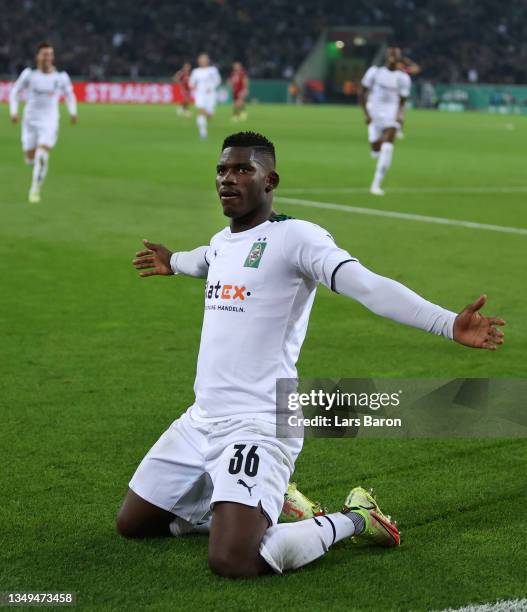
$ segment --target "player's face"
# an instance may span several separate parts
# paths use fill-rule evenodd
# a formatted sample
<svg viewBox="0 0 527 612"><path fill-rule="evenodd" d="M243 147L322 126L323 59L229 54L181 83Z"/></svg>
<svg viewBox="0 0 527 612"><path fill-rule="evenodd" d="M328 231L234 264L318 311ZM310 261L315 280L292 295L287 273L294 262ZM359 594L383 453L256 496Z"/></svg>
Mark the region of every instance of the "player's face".
<svg viewBox="0 0 527 612"><path fill-rule="evenodd" d="M235 219L243 217L267 204L269 200L270 170L263 161L259 160L259 156L255 154L253 149L246 147L231 147L224 150L217 165L216 187L223 209L224 215Z"/></svg>
<svg viewBox="0 0 527 612"><path fill-rule="evenodd" d="M191 68L191 64L189 63L185 63L183 66L183 70L186 72L190 72Z"/></svg>
<svg viewBox="0 0 527 612"><path fill-rule="evenodd" d="M236 71L240 71L242 68L242 66L240 62L237 62L233 63L233 70Z"/></svg>
<svg viewBox="0 0 527 612"><path fill-rule="evenodd" d="M393 69L397 67L401 60L401 52L399 48L395 47L389 47L386 51L386 63L389 68Z"/></svg>
<svg viewBox="0 0 527 612"><path fill-rule="evenodd" d="M202 54L198 56L198 65L201 67L207 67L209 64L209 58L207 54Z"/></svg>
<svg viewBox="0 0 527 612"><path fill-rule="evenodd" d="M44 47L37 52L36 59L37 67L41 70L47 71L53 66L54 62L54 51L52 47Z"/></svg>

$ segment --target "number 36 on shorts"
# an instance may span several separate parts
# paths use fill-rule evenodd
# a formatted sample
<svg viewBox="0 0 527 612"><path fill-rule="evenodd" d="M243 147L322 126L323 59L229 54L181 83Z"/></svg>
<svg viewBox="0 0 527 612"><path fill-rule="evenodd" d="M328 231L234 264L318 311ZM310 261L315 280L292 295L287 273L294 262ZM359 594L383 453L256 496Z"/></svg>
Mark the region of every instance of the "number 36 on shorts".
<svg viewBox="0 0 527 612"><path fill-rule="evenodd" d="M247 476L252 477L257 476L260 459L257 453L258 447L257 445L251 445L247 451L248 444L235 444L234 447L235 450L234 455L230 461L228 469L229 473L234 475L239 474L242 470Z"/></svg>

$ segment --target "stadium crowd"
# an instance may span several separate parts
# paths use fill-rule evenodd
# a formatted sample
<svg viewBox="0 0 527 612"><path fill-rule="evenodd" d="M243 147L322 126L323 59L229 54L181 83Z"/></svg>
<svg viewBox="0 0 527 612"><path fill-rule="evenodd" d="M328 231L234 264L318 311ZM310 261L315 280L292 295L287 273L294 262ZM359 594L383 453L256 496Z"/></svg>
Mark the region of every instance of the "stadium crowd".
<svg viewBox="0 0 527 612"><path fill-rule="evenodd" d="M171 75L186 59L194 59L199 51L207 50L222 71L226 71L234 59L243 61L253 78L291 78L325 26L390 26L394 33L394 42L423 67L422 78L445 82L527 83L527 3L521 0L500 3L490 0L359 0L345 3L328 0L307 0L297 3L285 0L191 0L125 2L121 0L2 0L2 19L0 23L0 74L13 76L24 66L32 63L35 44L45 38L56 46L60 66L73 75L95 80L118 76L134 78Z"/></svg>

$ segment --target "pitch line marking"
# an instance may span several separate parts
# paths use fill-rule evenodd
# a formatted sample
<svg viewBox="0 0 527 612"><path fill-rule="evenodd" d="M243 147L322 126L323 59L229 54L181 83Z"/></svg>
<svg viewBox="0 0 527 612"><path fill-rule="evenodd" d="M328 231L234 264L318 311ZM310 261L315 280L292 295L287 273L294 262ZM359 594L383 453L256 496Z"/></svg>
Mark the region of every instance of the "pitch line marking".
<svg viewBox="0 0 527 612"><path fill-rule="evenodd" d="M458 608L450 608L442 610L441 612L527 612L527 599L523 598L524 599L499 600L494 603L474 604L468 604L465 606Z"/></svg>
<svg viewBox="0 0 527 612"><path fill-rule="evenodd" d="M274 199L284 204L297 205L322 209L335 210L350 213L401 219L415 221L438 224L464 227L512 234L527 235L527 228L521 228L479 223L475 222L437 217L368 208L351 206L327 202L323 202L278 196Z"/></svg>
<svg viewBox="0 0 527 612"><path fill-rule="evenodd" d="M507 187L410 187L394 187L389 189L387 193L410 194L443 193L448 194L464 194L509 193L527 193L527 186L511 186ZM288 194L307 194L330 193L341 193L345 194L362 193L369 193L369 188L354 187L344 188L324 188L280 188L281 193Z"/></svg>

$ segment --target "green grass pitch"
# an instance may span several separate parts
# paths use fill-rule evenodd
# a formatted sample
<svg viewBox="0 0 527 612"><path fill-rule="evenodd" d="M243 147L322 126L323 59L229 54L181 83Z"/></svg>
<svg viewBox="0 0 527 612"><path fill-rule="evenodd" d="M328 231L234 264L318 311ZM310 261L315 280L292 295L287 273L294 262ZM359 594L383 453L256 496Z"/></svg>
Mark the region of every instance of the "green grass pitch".
<svg viewBox="0 0 527 612"><path fill-rule="evenodd" d="M118 610L230 609L235 610L427 610L526 596L524 542L527 443L521 440L308 440L293 477L305 493L338 510L349 487L359 484L376 487L381 506L399 520L403 545L397 551L357 550L342 542L320 561L290 575L235 582L219 579L207 570L205 537L130 542L116 536L113 520L134 468L163 430L190 404L202 314L202 281L185 278L139 279L130 262L144 237L181 251L204 243L225 224L214 191L214 168L223 136L238 129L222 107L210 128L209 141L198 141L195 122L177 117L173 107L81 107L78 127L63 123L40 205L26 204L31 171L22 163L18 129L9 125L5 106L0 142L1 272L1 414L0 527L1 539L0 590L75 590L81 609ZM352 302L320 288L299 366L302 377L525 377L527 368L525 323L527 236L281 204L277 210L324 225L344 247L376 272L402 281L431 300L457 311L484 292L490 297L485 311L507 319L507 344L495 354L471 350L379 318ZM384 199L342 189L368 187L374 167L366 146L366 129L357 108L254 106L243 128L260 130L276 143L283 196L527 229L526 117L409 111L405 139L397 143Z"/></svg>

